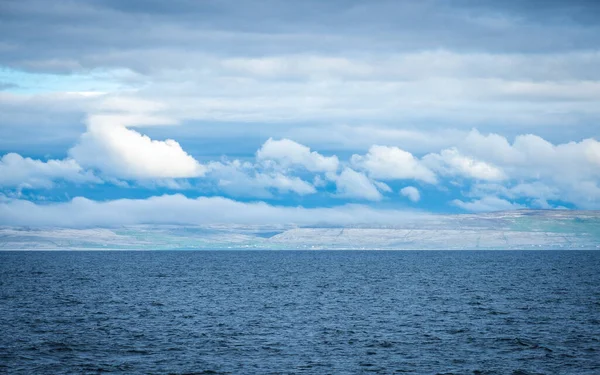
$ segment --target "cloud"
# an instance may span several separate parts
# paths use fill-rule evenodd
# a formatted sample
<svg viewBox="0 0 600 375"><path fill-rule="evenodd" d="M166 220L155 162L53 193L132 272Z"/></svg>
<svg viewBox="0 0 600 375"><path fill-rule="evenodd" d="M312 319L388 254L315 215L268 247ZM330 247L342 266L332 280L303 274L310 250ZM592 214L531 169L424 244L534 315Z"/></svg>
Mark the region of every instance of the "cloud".
<svg viewBox="0 0 600 375"><path fill-rule="evenodd" d="M69 155L84 167L97 169L107 176L129 179L186 178L202 176L207 169L182 149L179 143L172 139L168 139L163 141L153 140L149 137L126 127L143 124L159 124L169 120L149 115L91 115L88 119L88 129L81 137L77 145L69 150Z"/></svg>
<svg viewBox="0 0 600 375"><path fill-rule="evenodd" d="M449 49L437 48L425 50L409 50L402 53L386 54L380 53L376 57L344 56L331 56L324 54L290 54L257 58L238 57L219 60L219 67L231 74L256 78L283 79L342 79L349 80L372 79L405 80L420 80L427 81L432 78L469 79L491 79L490 83L510 82L511 84L497 86L503 88L495 92L499 95L541 96L546 98L583 97L594 94L596 87L589 79L599 79L600 75L593 69L594 65L600 63L600 54L596 51L575 51L568 53L550 53L535 55L516 53L497 54L486 52L460 52Z"/></svg>
<svg viewBox="0 0 600 375"><path fill-rule="evenodd" d="M16 152L22 154L42 155L59 153L64 155L64 150L72 145L80 136L84 127L80 121L83 116L99 98L82 95L81 93L61 93L26 95L0 91L0 141L0 150L7 152Z"/></svg>
<svg viewBox="0 0 600 375"><path fill-rule="evenodd" d="M82 183L103 183L100 179L88 171L84 171L80 165L73 159L55 160L52 159L47 161L36 160L14 153L10 153L0 157L0 186L5 187L30 188L51 188L56 181L66 181L79 184Z"/></svg>
<svg viewBox="0 0 600 375"><path fill-rule="evenodd" d="M456 199L452 201L454 205L464 210L474 212L485 212L500 211L520 209L525 207L519 204L513 203L507 200L503 199L493 196L489 196L481 199L465 202L461 200Z"/></svg>
<svg viewBox="0 0 600 375"><path fill-rule="evenodd" d="M311 184L296 177L292 177L286 176L280 173L268 174L261 173L256 175L255 178L258 183L266 187L271 187L281 192L293 192L299 195L304 195L316 193L316 189Z"/></svg>
<svg viewBox="0 0 600 375"><path fill-rule="evenodd" d="M506 179L506 176L500 168L485 162L477 160L467 156L462 155L458 149L454 148L442 150L439 154L432 153L425 156L423 160L424 164L437 172L446 175L467 177L465 178L487 181L500 181Z"/></svg>
<svg viewBox="0 0 600 375"><path fill-rule="evenodd" d="M551 200L559 200L561 191L557 187L548 185L539 181L532 181L530 182L517 182L513 184L487 183L482 183L478 182L472 185L468 195L470 197L482 197L490 195L494 195L507 198L512 200L521 198Z"/></svg>
<svg viewBox="0 0 600 375"><path fill-rule="evenodd" d="M598 151L600 144L597 140L590 138L576 142L572 141L567 143L554 144L536 135L528 134L516 136L512 144L504 137L497 134L484 135L473 130L460 146L460 151L474 158L501 168L506 177L505 184L512 194L526 197L551 198L572 203L581 208L594 209L600 207L600 190L597 185L600 178L600 168L598 168ZM532 185L540 189L537 194L531 190ZM549 190L553 191L551 195L547 194ZM541 189L541 185L548 187Z"/></svg>
<svg viewBox="0 0 600 375"><path fill-rule="evenodd" d="M592 177L600 177L600 171L597 167L600 162L600 142L592 138L584 139L578 142L572 141L558 144L554 144L537 135L525 134L516 136L512 144L508 142L506 137L496 134L484 135L474 129L462 143L460 148L471 155L504 168L512 176L524 177L530 175L541 177L555 177L559 179L571 178L575 175L579 176L586 174ZM561 169L563 173L555 173L557 168Z"/></svg>
<svg viewBox="0 0 600 375"><path fill-rule="evenodd" d="M372 145L367 154L363 156L355 154L351 158L351 164L357 168L366 171L370 177L385 180L398 180L413 179L429 183L436 183L437 180L433 172L425 166L416 158L411 153L395 147Z"/></svg>
<svg viewBox="0 0 600 375"><path fill-rule="evenodd" d="M71 227L75 228L88 227L109 227L138 224L227 224L272 225L278 226L293 225L320 225L397 224L411 222L420 219L427 219L430 215L417 212L395 210L375 209L361 205L346 205L329 208L313 208L274 206L262 202L246 203L219 197L188 198L182 195L164 195L143 199L121 199L105 201L95 201L79 197L67 202L43 204L37 204L24 200L4 199L0 201L0 225L23 226Z"/></svg>
<svg viewBox="0 0 600 375"><path fill-rule="evenodd" d="M393 191L391 187L385 183L384 183L380 181L372 180L371 182L382 192L390 193Z"/></svg>
<svg viewBox="0 0 600 375"><path fill-rule="evenodd" d="M323 149L344 151L362 149L367 149L373 145L390 146L398 147L403 150L416 154L424 154L453 146L464 140L469 131L448 128L422 129L418 130L411 126L400 124L395 125L331 124L330 126L308 125L301 128L292 127L283 129L276 127L268 128L271 133L281 132L286 137L299 142L309 143Z"/></svg>
<svg viewBox="0 0 600 375"><path fill-rule="evenodd" d="M410 201L414 202L418 202L421 198L420 193L418 189L412 186L408 186L401 189L400 192L401 195L407 197Z"/></svg>
<svg viewBox="0 0 600 375"><path fill-rule="evenodd" d="M260 72L277 68L281 64L254 63L255 56L278 56L286 53L305 54L314 51L366 51L368 56L383 50L432 50L441 49L483 51L497 53L530 53L535 56L550 52L593 51L598 49L597 4L593 1L576 1L577 6L556 1L542 9L519 5L514 1L499 3L491 0L448 4L441 0L423 2L400 2L372 1L365 5L338 1L325 3L313 0L300 3L277 1L242 2L226 0L215 3L175 1L168 8L143 1L64 2L42 12L44 0L22 0L3 4L0 32L9 46L2 55L2 64L64 72L72 69L130 65L147 72L154 66L175 65L183 67L191 64L174 52L194 51L198 45L217 54L240 59L242 67ZM36 27L45 31L44 37L34 38ZM153 60L144 60L147 56L138 56L143 52L152 52ZM424 63L435 64L438 60L422 59ZM48 41L54 41L53 49L48 47ZM551 41L546 38L549 34L556 35Z"/></svg>
<svg viewBox="0 0 600 375"><path fill-rule="evenodd" d="M373 201L380 201L383 197L379 190L377 185L366 176L364 174L357 172L350 168L345 168L340 174L341 175L333 177L336 184L336 197L355 199L361 199ZM378 185L382 186L384 191L389 191L389 187L386 185Z"/></svg>
<svg viewBox="0 0 600 375"><path fill-rule="evenodd" d="M300 195L314 194L317 191L313 185L295 176L289 176L279 172L261 170L260 165L235 160L230 162L213 162L208 164L208 172L205 179L215 180L219 190L233 196L238 196L268 198L273 198L272 190L280 194L293 193Z"/></svg>
<svg viewBox="0 0 600 375"><path fill-rule="evenodd" d="M258 161L272 161L285 168L292 167L296 167L300 166L311 172L334 172L338 169L339 161L336 156L327 157L320 154L303 145L288 139L274 140L270 137L255 154Z"/></svg>

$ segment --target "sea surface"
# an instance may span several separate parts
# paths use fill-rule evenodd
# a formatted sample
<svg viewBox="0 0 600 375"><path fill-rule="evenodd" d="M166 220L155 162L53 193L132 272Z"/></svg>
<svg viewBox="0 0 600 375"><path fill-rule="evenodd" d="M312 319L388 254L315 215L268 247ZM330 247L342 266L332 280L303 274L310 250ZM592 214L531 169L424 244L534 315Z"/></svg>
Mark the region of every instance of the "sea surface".
<svg viewBox="0 0 600 375"><path fill-rule="evenodd" d="M600 251L402 251L394 252L372 251L134 251L128 252L0 252L0 373L13 374L391 374L600 374Z"/></svg>

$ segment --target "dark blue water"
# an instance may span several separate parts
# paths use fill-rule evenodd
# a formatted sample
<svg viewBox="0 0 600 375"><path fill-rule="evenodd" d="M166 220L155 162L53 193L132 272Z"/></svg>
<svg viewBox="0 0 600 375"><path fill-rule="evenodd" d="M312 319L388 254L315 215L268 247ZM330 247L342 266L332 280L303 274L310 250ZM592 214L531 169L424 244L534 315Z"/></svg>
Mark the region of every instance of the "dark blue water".
<svg viewBox="0 0 600 375"><path fill-rule="evenodd" d="M600 252L181 252L0 252L0 373L19 374L216 374L355 374L359 373L476 374L600 374Z"/></svg>

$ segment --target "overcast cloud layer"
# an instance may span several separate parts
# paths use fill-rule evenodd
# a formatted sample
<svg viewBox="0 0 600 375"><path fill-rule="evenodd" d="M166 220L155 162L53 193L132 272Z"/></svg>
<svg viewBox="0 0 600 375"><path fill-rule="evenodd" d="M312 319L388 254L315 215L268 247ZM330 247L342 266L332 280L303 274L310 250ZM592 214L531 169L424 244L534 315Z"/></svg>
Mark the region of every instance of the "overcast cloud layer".
<svg viewBox="0 0 600 375"><path fill-rule="evenodd" d="M526 208L600 209L600 4L596 1L312 1L294 2L275 0L243 1L70 1L7 0L0 2L0 219L4 225L43 225L51 215L63 226L81 219L78 209L96 213L90 224L134 223L155 215L192 223L208 221L210 216L195 215L208 210L244 216L248 221L316 223L315 216L337 215L334 221L344 224L357 203L367 219L380 224L400 213L431 212L477 212ZM132 206L131 216L110 215L107 210L127 210Z"/></svg>

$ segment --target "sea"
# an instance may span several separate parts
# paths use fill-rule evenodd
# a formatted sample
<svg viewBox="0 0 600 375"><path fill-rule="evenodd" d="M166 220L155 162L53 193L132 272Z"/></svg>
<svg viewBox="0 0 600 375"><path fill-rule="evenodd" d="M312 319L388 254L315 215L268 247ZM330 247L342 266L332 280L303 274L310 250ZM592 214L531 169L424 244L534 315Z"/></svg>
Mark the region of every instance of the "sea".
<svg viewBox="0 0 600 375"><path fill-rule="evenodd" d="M455 374L600 374L600 251L318 251L210 251L0 252L0 374Z"/></svg>

